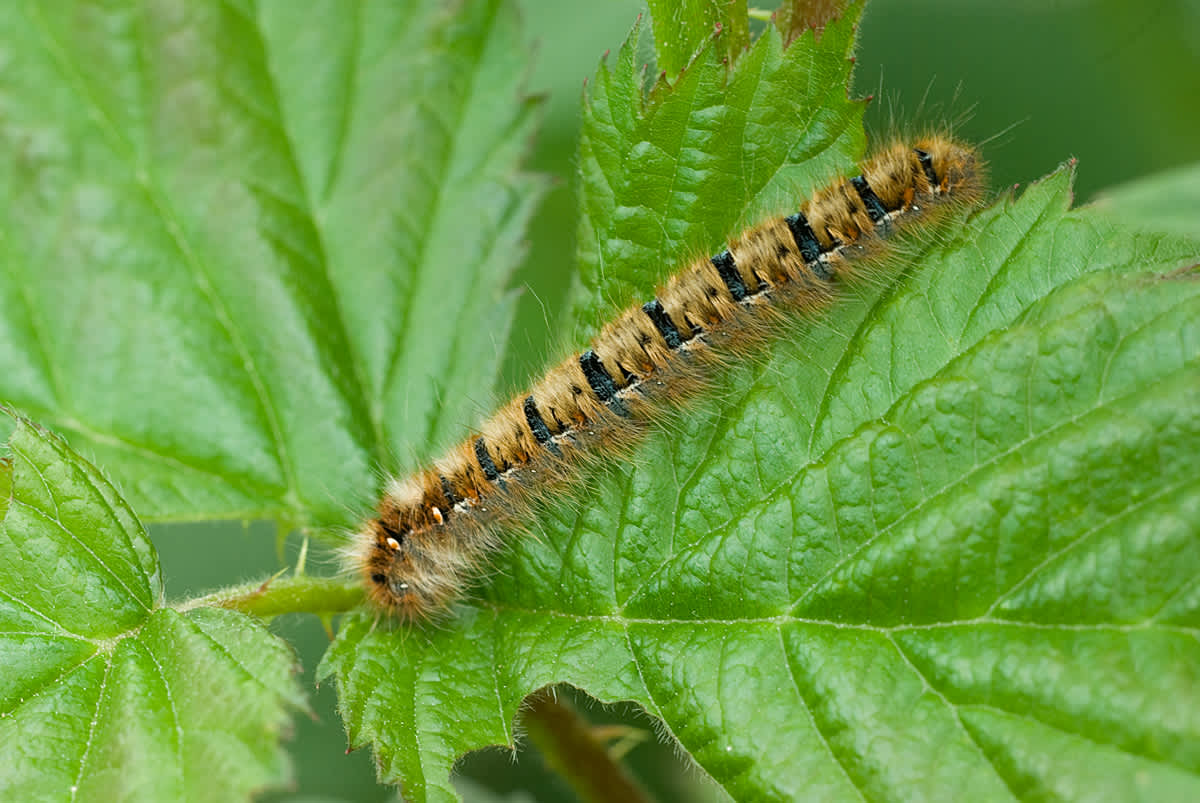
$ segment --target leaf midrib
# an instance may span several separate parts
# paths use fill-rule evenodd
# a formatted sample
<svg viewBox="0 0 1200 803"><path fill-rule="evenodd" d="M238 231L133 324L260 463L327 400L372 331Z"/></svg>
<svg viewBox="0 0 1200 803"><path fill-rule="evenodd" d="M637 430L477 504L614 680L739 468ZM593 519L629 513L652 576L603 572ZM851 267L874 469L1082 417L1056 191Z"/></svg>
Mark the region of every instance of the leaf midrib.
<svg viewBox="0 0 1200 803"><path fill-rule="evenodd" d="M436 228L434 222L441 220L446 213L443 205L446 195L443 188L449 185L446 179L450 174L458 156L463 138L462 123L475 95L480 75L480 67L487 49L486 41L494 27L500 5L494 2L489 5L489 14L480 26L487 32L481 36L486 43L472 52L469 67L468 89L457 96L459 100L451 118L454 122L450 147L446 151L446 155L433 174L441 179L434 182L434 191L423 230L431 234ZM394 375L403 355L407 353L412 336L411 322L413 305L425 285L442 281L434 270L424 269L431 242L431 235L420 239L412 266L413 285L403 299L397 336L387 358L387 367L379 392L386 396L394 381ZM425 423L426 428L420 439L421 443L429 443L437 429L443 407L435 404ZM464 58L461 63L465 71L467 62ZM456 315L463 314L461 308Z"/></svg>
<svg viewBox="0 0 1200 803"><path fill-rule="evenodd" d="M336 326L339 342L346 344L349 357L347 361L360 400L370 399L372 395L366 366L353 344L342 297L336 290L331 269L326 230L301 166L295 141L291 135L279 82L271 67L272 61L268 40L261 34L262 26L259 20L254 20L254 26L260 49L264 56L265 71L271 91L271 101L281 139L285 142L287 163L297 181L301 204L294 206L312 228L320 252L311 256L320 272L336 317L330 323ZM345 144L351 119L359 66L362 17L360 3L352 3L354 37L351 45L354 56L339 120L338 135L323 193L326 198L333 191L345 156ZM381 404L376 403L347 404L350 409L365 413L370 430L374 437L372 452L375 465L383 465L386 444ZM280 203L294 204L286 199L278 198Z"/></svg>

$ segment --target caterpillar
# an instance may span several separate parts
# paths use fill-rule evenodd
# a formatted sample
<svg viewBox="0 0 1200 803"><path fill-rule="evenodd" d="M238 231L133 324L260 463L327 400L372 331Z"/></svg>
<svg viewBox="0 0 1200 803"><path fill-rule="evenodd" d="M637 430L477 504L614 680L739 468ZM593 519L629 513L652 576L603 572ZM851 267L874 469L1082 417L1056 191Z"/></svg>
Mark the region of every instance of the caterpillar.
<svg viewBox="0 0 1200 803"><path fill-rule="evenodd" d="M443 612L485 568L491 556L504 545L504 530L529 519L531 505L549 489L567 485L596 460L627 452L661 418L664 407L674 407L702 391L725 363L749 356L783 331L788 320L824 309L836 299L839 287L863 272L860 266L876 264L896 231L936 219L948 209L977 203L984 190L983 162L972 148L948 137L930 136L909 144L898 143L885 147L861 164L858 176L840 179L813 193L793 215L768 220L737 235L718 255L685 263L647 302L631 305L605 326L587 349L552 368L529 392L518 395L447 455L413 476L388 481L375 516L361 525L351 546L351 567L361 574L370 601L381 610L409 621L430 618Z"/></svg>

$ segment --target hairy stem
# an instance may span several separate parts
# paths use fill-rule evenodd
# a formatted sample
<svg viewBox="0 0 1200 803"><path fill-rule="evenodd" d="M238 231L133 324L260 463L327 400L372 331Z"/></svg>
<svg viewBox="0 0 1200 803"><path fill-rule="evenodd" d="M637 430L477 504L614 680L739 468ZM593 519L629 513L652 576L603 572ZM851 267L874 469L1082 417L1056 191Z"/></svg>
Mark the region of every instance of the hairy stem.
<svg viewBox="0 0 1200 803"><path fill-rule="evenodd" d="M178 607L181 611L203 606L223 607L263 618L268 618L287 613L309 613L319 615L329 615L347 612L363 603L363 592L360 584L337 579L302 575L290 577L273 577L263 581L225 589L181 603Z"/></svg>
<svg viewBox="0 0 1200 803"><path fill-rule="evenodd" d="M569 702L558 695L553 688L546 688L530 696L522 710L522 720L529 738L543 754L548 765L561 774L585 803L649 803L648 796L610 752L606 743Z"/></svg>

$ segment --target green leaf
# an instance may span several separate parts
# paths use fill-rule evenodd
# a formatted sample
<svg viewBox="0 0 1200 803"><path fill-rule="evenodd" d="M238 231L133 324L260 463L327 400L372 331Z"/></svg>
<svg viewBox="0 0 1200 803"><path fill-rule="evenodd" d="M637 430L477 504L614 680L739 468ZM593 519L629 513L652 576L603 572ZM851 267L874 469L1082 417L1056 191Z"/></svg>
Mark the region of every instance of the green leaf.
<svg viewBox="0 0 1200 803"><path fill-rule="evenodd" d="M11 459L4 457L0 459L0 520L7 514L11 494L12 484L12 472Z"/></svg>
<svg viewBox="0 0 1200 803"><path fill-rule="evenodd" d="M1200 162L1130 182L1111 189L1101 195L1096 207L1114 218L1141 225L1151 230L1178 234L1200 240L1200 167Z"/></svg>
<svg viewBox="0 0 1200 803"><path fill-rule="evenodd" d="M1119 273L1100 270L1062 284L908 388L884 414L805 462L790 415L809 400L775 380L800 360L788 345L767 368L741 369L735 403L710 406L640 451L639 466L603 483L580 516L549 516L540 543L520 542L484 592L485 602L437 632L406 635L371 629L369 617L348 622L325 661L343 685L343 709L353 742L376 741L386 777L404 778L408 794L440 800L452 759L470 746L511 741L511 722L525 693L551 682L570 681L602 699L636 699L657 715L709 773L736 799L949 796L966 783L977 799L1005 799L1009 788L1049 789L1100 761L1124 789L1138 778L1180 800L1200 793L1198 647L1200 537L1200 279ZM936 305L921 280L947 259L959 264L939 282L954 285L978 267L978 247L961 237L889 296ZM1037 200L1033 192L1014 206L985 213L1014 225ZM976 315L996 314L1003 292L976 297ZM1053 243L1057 226L1039 224L1031 246ZM854 338L844 356L853 365L862 360ZM877 306L877 326L900 323ZM412 735L454 733L432 742Z"/></svg>
<svg viewBox="0 0 1200 803"><path fill-rule="evenodd" d="M425 456L470 417L495 380L513 309L508 280L523 251L519 239L541 182L516 172L536 116L517 94L528 57L512 8L499 0L481 0L450 9L437 1L357 5L279 1L190 4L21 1L0 7L6 65L0 76L0 146L13 157L0 162L5 202L0 228L0 397L63 432L119 479L132 504L148 519L275 518L294 523L345 523L348 510L370 497L379 469L419 444Z"/></svg>
<svg viewBox="0 0 1200 803"><path fill-rule="evenodd" d="M714 396L540 519L540 539L517 539L475 601L430 631L390 631L365 613L348 618L323 667L337 677L352 743L374 743L385 775L418 799L452 799L448 769L466 749L513 739L513 720L526 693L558 680L647 706L727 794L746 799L1044 796L1197 796L1197 535L1197 295L1195 275L1162 273L1197 260L1195 242L1135 230L1070 207L1067 172L906 245L889 280L859 290L762 360L732 367ZM427 455L450 439L492 385L511 314L508 281L537 182L516 171L534 117L517 95L527 51L508 4L227 2L219 4L17 3L0 9L4 212L0 238L0 395L42 415L112 467L138 508L156 519L245 516L342 522L394 451ZM69 547L72 529L6 551L0 586L44 615L10 605L8 699L32 682L51 688L2 719L5 781L96 797L175 798L186 781L219 799L282 777L274 741L283 701L295 702L281 649L259 629L228 611L161 609L154 555L110 487L69 477L62 505L26 462L0 468L4 521L46 510L96 536L92 553ZM862 156L861 106L845 98L856 6L817 40L768 33L727 72L720 39L708 42L683 74L645 94L631 44L593 84L580 152L582 284L574 305L585 332L736 228L782 210ZM161 719L168 706L198 728L177 730Z"/></svg>
<svg viewBox="0 0 1200 803"><path fill-rule="evenodd" d="M909 242L892 262L891 280L855 290L827 317L772 348L769 359L732 366L715 397L671 421L624 466L613 467L540 517L537 538L517 538L472 602L458 606L453 620L425 631L386 630L366 614L347 618L320 671L336 677L352 745L374 744L384 776L415 800L453 800L448 771L462 752L490 743L509 744L524 695L549 683L570 682L602 700L632 699L657 716L725 794L735 799L957 799L966 788L979 800L1048 796L1119 799L1130 789L1152 789L1168 799L1200 795L1200 592L1200 275L1168 271L1195 262L1200 249L1189 241L1113 224L1089 209L1071 210L1071 171L1061 170L1014 199L1007 197ZM612 298L645 298L666 271L694 253L696 232L720 232L762 206L736 190L739 175L770 176L821 116L847 121L843 84L813 88L814 97L838 99L834 111L808 110L744 138L754 149L734 160L707 155L702 144L722 141L685 79L643 101L628 47L595 84L584 132L585 285L580 317L593 330ZM804 36L775 81L789 81L813 60L844 58L850 39L834 24L816 45ZM823 165L797 164L792 189L855 157L832 146L808 148ZM769 33L739 65L728 87L764 53L781 53ZM686 160L721 174L652 169ZM672 181L685 179L704 189L675 198ZM791 100L763 91L754 101L769 108ZM848 128L819 141L862 143ZM700 245L717 249L720 233Z"/></svg>
<svg viewBox="0 0 1200 803"><path fill-rule="evenodd" d="M749 42L749 25L746 0L648 0L659 67L666 75L674 76L684 69L706 40L716 33L720 35L720 53L732 62Z"/></svg>
<svg viewBox="0 0 1200 803"><path fill-rule="evenodd" d="M0 680L0 796L7 800L244 800L254 790L284 782L289 776L287 760L277 744L289 710L306 706L292 677L293 659L290 649L253 619L228 611L202 607L185 612L162 607L163 592L157 557L136 517L111 484L60 440L22 419L8 442L12 460L0 472L5 501L0 530L0 649L5 670Z"/></svg>
<svg viewBox="0 0 1200 803"><path fill-rule="evenodd" d="M710 43L673 85L661 82L643 99L641 74L636 64L637 28L623 46L612 69L602 64L590 91L580 141L582 192L578 241L582 292L577 295L574 312L586 332L595 333L621 305L638 298L669 274L679 256L715 246L731 231L788 208L796 198L853 164L866 147L862 127L863 103L847 100L854 27L862 8L858 5L844 17L828 26L817 44L811 32L784 50L780 36L769 30L739 60L731 73L716 43Z"/></svg>

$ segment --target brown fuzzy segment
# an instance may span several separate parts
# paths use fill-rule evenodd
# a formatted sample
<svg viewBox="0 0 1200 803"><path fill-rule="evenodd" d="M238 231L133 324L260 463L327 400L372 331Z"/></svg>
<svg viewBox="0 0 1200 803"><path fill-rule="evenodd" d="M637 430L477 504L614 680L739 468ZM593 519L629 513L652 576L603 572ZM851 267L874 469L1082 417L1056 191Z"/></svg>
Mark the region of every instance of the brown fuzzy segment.
<svg viewBox="0 0 1200 803"><path fill-rule="evenodd" d="M799 214L767 221L736 236L722 254L686 263L647 303L630 306L603 329L590 348L552 368L534 388L505 405L474 434L431 467L410 478L389 483L375 517L364 524L357 537L354 562L375 605L406 620L426 619L444 610L483 569L492 554L502 546L503 527L525 521L536 498L577 478L589 463L626 453L668 408L684 403L708 385L722 365L753 353L783 330L789 320L823 311L838 295L839 286L854 278L856 266L874 258L894 231L934 219L949 208L977 203L984 189L983 165L972 148L944 137L928 137L911 144L892 144L862 164L860 176L834 181L800 204Z"/></svg>

